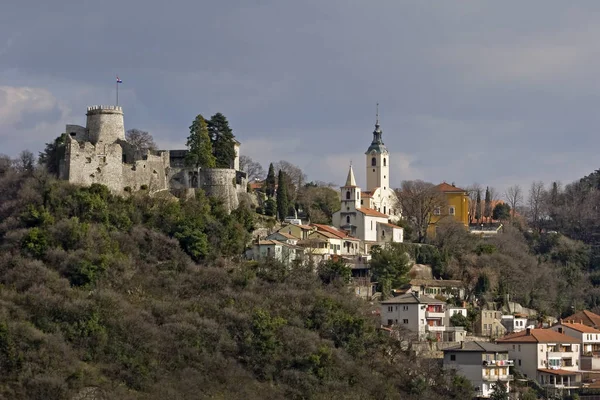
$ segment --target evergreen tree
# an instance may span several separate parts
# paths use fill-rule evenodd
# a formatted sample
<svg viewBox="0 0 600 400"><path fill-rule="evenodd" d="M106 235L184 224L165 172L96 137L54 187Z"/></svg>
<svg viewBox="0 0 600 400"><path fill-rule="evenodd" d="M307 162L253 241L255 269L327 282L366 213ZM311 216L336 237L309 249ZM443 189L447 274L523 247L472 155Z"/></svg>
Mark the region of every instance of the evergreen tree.
<svg viewBox="0 0 600 400"><path fill-rule="evenodd" d="M235 159L234 136L227 120L225 116L220 113L215 113L208 122L208 129L213 146L213 153L216 159L216 168L232 168L234 159Z"/></svg>
<svg viewBox="0 0 600 400"><path fill-rule="evenodd" d="M189 150L188 154L186 156L186 163L191 166L198 167L215 168L216 162L213 152L212 146L206 121L202 115L198 115L190 127L190 133L186 144Z"/></svg>
<svg viewBox="0 0 600 400"><path fill-rule="evenodd" d="M278 175L278 184L276 200L277 200L277 207L279 220L283 221L287 215L288 207L288 198L287 183L286 179L285 174L281 169Z"/></svg>
<svg viewBox="0 0 600 400"><path fill-rule="evenodd" d="M268 174L266 179L265 186L265 191L268 198L274 197L276 185L276 180L273 163L272 162L269 166Z"/></svg>
<svg viewBox="0 0 600 400"><path fill-rule="evenodd" d="M476 201L475 218L479 224L481 217L481 193L479 189L477 192Z"/></svg>
<svg viewBox="0 0 600 400"><path fill-rule="evenodd" d="M47 143L44 151L39 153L38 164L43 165L49 173L57 177L59 173L59 168L60 160L64 158L65 150L65 144L68 136L64 133L58 137L51 143Z"/></svg>
<svg viewBox="0 0 600 400"><path fill-rule="evenodd" d="M501 381L498 381L492 384L492 392L490 395L490 399L493 400L509 400L509 394L507 390L506 384Z"/></svg>
<svg viewBox="0 0 600 400"><path fill-rule="evenodd" d="M277 204L275 200L271 197L266 200L264 209L265 215L270 216L276 216L277 212Z"/></svg>
<svg viewBox="0 0 600 400"><path fill-rule="evenodd" d="M485 197L484 208L484 216L487 220L488 219L492 216L491 197L489 189L489 187L486 187Z"/></svg>

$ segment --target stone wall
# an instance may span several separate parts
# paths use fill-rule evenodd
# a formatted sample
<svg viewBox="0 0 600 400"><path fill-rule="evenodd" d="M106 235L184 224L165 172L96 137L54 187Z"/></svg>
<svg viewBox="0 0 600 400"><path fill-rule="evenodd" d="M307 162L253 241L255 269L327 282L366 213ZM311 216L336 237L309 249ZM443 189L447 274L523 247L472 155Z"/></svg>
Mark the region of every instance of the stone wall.
<svg viewBox="0 0 600 400"><path fill-rule="evenodd" d="M143 189L147 189L151 193L169 189L166 173L168 162L168 154L163 153L160 155L148 155L146 159L138 160L133 163L122 163L123 186L122 190L128 188L132 191L137 191Z"/></svg>
<svg viewBox="0 0 600 400"><path fill-rule="evenodd" d="M93 106L87 108L87 118L86 127L88 134L88 139L91 143L95 144L99 142L112 143L118 140L125 140L125 134L122 108L118 106Z"/></svg>
<svg viewBox="0 0 600 400"><path fill-rule="evenodd" d="M233 169L223 169L215 168L213 169L201 169L199 176L199 185L205 192L209 196L215 197L222 200L227 210L230 211L238 207L239 201L238 202L236 179L236 171Z"/></svg>

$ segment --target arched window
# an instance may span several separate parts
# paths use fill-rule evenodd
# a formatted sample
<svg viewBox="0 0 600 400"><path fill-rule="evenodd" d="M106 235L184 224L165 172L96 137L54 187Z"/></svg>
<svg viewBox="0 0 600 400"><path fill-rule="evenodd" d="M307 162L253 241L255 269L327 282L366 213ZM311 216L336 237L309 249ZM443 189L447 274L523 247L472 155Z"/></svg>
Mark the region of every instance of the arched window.
<svg viewBox="0 0 600 400"><path fill-rule="evenodd" d="M350 198L350 191L347 191L346 194L346 199L349 200Z"/></svg>
<svg viewBox="0 0 600 400"><path fill-rule="evenodd" d="M382 238L385 238L385 231L382 230Z"/></svg>
<svg viewBox="0 0 600 400"><path fill-rule="evenodd" d="M384 158L383 161L383 166L386 166L386 158Z"/></svg>
<svg viewBox="0 0 600 400"><path fill-rule="evenodd" d="M371 164L372 166L376 166L376 158L374 157L372 157Z"/></svg>
<svg viewBox="0 0 600 400"><path fill-rule="evenodd" d="M346 223L349 224L350 224L350 216L347 216L346 219Z"/></svg>

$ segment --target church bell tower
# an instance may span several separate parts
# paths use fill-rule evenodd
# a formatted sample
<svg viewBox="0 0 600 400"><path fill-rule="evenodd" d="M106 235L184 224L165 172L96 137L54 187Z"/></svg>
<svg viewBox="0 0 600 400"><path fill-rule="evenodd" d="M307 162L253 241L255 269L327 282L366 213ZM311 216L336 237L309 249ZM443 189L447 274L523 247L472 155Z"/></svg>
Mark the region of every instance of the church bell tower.
<svg viewBox="0 0 600 400"><path fill-rule="evenodd" d="M389 187L389 153L382 140L382 131L379 123L378 104L377 109L375 129L373 132L373 137L372 142L366 152L366 165L367 191L371 192L378 188L382 188L385 192Z"/></svg>

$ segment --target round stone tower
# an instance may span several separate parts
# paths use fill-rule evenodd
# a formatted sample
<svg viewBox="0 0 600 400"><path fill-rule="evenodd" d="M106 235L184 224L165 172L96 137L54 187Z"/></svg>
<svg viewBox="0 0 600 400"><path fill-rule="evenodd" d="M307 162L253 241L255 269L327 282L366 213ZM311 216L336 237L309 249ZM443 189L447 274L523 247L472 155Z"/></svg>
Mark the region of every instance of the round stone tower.
<svg viewBox="0 0 600 400"><path fill-rule="evenodd" d="M123 113L121 106L100 106L92 106L87 108L87 121L86 126L88 133L89 141L94 144L101 142L108 144L113 143L119 139L125 140Z"/></svg>

